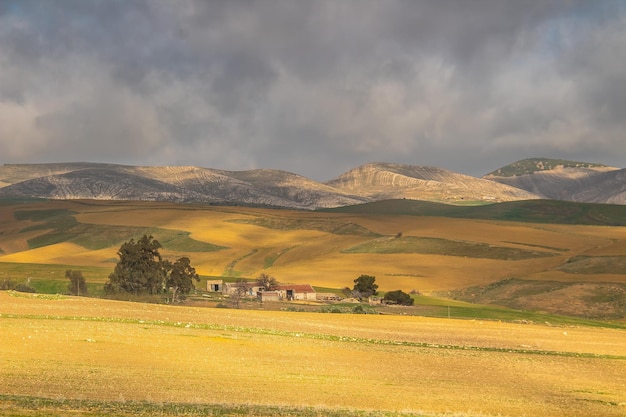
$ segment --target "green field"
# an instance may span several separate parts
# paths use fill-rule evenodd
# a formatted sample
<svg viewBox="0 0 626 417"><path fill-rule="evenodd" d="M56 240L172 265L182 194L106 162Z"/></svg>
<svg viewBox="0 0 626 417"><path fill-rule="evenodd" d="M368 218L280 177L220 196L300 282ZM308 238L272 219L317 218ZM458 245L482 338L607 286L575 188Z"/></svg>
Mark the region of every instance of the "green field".
<svg viewBox="0 0 626 417"><path fill-rule="evenodd" d="M509 202L476 206L460 206L422 201L408 200L387 200L372 203L322 210L326 212L395 215L428 216L473 219L500 220L530 223L586 225L626 226L626 206L622 205L580 203L564 201L548 200L533 200Z"/></svg>

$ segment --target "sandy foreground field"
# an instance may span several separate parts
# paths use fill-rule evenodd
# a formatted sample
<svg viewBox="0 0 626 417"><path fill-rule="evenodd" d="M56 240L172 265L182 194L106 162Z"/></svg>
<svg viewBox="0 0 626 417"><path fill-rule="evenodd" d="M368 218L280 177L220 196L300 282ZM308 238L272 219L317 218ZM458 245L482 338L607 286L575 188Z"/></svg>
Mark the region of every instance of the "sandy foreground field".
<svg viewBox="0 0 626 417"><path fill-rule="evenodd" d="M288 407L319 407L323 409L378 410L426 415L495 416L626 416L626 330L522 324L489 321L451 320L401 316L354 315L177 307L81 298L0 292L0 415L6 415L10 403L1 399L13 396L127 402L272 405Z"/></svg>

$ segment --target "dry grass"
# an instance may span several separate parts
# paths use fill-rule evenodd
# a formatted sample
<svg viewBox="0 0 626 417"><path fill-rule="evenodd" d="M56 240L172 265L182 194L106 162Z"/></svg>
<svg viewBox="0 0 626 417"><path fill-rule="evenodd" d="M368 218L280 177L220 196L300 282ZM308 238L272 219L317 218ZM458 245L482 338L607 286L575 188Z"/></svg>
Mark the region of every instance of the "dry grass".
<svg viewBox="0 0 626 417"><path fill-rule="evenodd" d="M591 415L622 416L626 411L626 352L624 331L592 328L558 328L544 326L392 316L374 316L184 308L88 299L14 295L4 292L0 294L0 393L6 396L76 399L85 401L222 404L331 409L368 410L438 414L453 413L470 416L587 416Z"/></svg>

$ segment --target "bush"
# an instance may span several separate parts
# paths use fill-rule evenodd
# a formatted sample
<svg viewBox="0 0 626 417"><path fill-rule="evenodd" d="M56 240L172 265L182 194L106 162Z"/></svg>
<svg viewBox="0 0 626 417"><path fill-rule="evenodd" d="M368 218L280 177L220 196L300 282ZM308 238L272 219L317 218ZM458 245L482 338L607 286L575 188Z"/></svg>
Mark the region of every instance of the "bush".
<svg viewBox="0 0 626 417"><path fill-rule="evenodd" d="M29 293L36 293L36 290L33 288L25 284L17 284L13 289L16 291L20 292Z"/></svg>
<svg viewBox="0 0 626 417"><path fill-rule="evenodd" d="M15 288L16 284L15 282L9 279L5 279L1 281L0 282L0 290L12 290Z"/></svg>
<svg viewBox="0 0 626 417"><path fill-rule="evenodd" d="M397 290L386 293L383 299L386 303L391 304L396 304L401 305L410 306L414 304L414 300L409 294L405 293L401 290Z"/></svg>
<svg viewBox="0 0 626 417"><path fill-rule="evenodd" d="M367 314L367 313L363 307L362 305L356 305L352 310L353 313L356 314Z"/></svg>

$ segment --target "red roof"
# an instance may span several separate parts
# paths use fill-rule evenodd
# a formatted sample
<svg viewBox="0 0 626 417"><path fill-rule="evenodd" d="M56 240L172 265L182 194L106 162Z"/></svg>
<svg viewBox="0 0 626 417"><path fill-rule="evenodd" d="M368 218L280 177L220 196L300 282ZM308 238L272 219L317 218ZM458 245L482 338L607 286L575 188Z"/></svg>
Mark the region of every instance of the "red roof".
<svg viewBox="0 0 626 417"><path fill-rule="evenodd" d="M298 293L315 293L315 291L310 284L289 284L287 285L279 285L278 288L280 290L292 290Z"/></svg>

